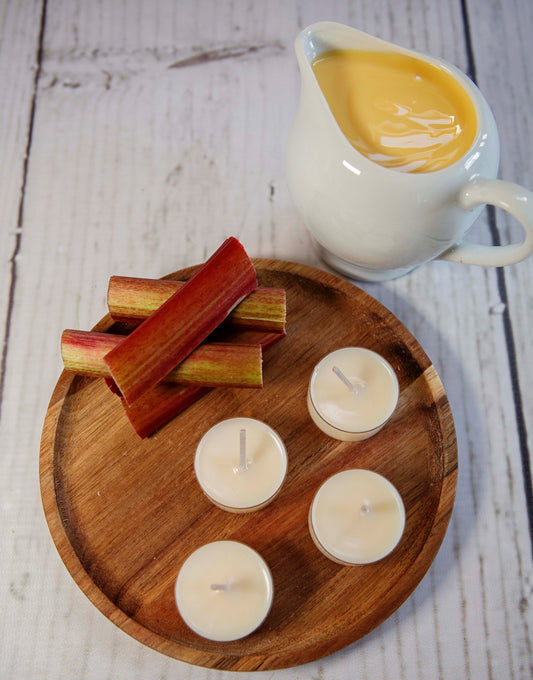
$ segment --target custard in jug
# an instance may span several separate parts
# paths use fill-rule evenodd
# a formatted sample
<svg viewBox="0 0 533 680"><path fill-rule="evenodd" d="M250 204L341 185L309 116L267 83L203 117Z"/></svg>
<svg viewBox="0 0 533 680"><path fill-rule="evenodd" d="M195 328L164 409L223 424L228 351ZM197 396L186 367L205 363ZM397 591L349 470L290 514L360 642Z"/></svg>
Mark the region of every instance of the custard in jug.
<svg viewBox="0 0 533 680"><path fill-rule="evenodd" d="M320 55L311 63L316 79L341 130L351 144L363 155L382 166L405 172L422 173L443 169L458 160L467 152L475 137L477 126L476 112L471 99L458 81L445 70L425 61L403 53L382 51L336 49Z"/></svg>

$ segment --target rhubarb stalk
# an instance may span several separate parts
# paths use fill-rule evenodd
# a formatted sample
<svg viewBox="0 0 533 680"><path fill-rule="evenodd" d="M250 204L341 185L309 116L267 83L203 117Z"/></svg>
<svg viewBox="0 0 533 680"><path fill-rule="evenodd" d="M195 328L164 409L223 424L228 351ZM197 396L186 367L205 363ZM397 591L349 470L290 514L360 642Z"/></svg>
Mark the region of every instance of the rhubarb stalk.
<svg viewBox="0 0 533 680"><path fill-rule="evenodd" d="M184 281L117 276L110 276L107 294L108 311L115 321L137 322L144 320L154 312L178 290L185 285ZM239 328L247 328L272 332L284 332L286 316L286 295L284 289L260 287L253 291L231 311L224 325Z"/></svg>
<svg viewBox="0 0 533 680"><path fill-rule="evenodd" d="M244 344L222 342L201 344L182 362L164 377L164 382L193 385L261 388L262 384L262 355L261 338L267 334L258 334L255 341ZM104 360L105 355L123 342L124 336L105 333L74 330L66 329L61 336L61 353L65 369L81 375L110 378L109 368ZM253 336L247 338L254 340Z"/></svg>
<svg viewBox="0 0 533 680"><path fill-rule="evenodd" d="M103 358L126 402L130 405L156 385L176 366L184 360L227 316L232 309L258 285L252 262L237 239L230 237L222 245L196 273L160 307L118 345Z"/></svg>

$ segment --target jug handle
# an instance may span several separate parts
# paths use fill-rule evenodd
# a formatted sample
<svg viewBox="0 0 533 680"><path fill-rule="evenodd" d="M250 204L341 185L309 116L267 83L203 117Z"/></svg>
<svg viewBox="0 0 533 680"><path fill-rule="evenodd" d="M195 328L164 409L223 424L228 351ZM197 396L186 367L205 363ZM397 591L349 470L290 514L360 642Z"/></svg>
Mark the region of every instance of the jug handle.
<svg viewBox="0 0 533 680"><path fill-rule="evenodd" d="M518 220L524 229L525 235L524 241L500 246L491 246L462 242L455 245L440 255L437 259L447 260L461 263L488 266L503 266L517 263L523 260L533 252L533 193L514 183L502 180L478 178L465 185L459 192L459 204L464 210L469 210L483 204L487 204L502 208L508 212Z"/></svg>

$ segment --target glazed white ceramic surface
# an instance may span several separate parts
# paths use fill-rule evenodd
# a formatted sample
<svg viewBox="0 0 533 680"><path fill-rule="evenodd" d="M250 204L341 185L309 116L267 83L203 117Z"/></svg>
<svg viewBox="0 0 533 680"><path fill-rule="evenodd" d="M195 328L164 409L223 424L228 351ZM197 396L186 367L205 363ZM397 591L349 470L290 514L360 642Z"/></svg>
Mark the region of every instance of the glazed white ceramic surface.
<svg viewBox="0 0 533 680"><path fill-rule="evenodd" d="M488 266L503 266L521 261L533 252L533 194L518 185L496 179L499 161L499 137L494 117L488 104L474 83L456 67L444 61L402 48L338 23L320 22L305 28L295 40L295 49L301 75L300 101L288 138L286 160L287 181L295 207L309 231L322 258L331 267L352 278L374 281L395 278L434 258ZM347 140L340 129L315 78L311 63L319 54L334 49L361 49L402 52L423 59L444 69L460 82L473 101L478 119L478 131L469 151L459 160L446 168L428 173L405 173L380 166L359 153ZM463 237L486 203L505 209L519 220L525 231L523 242L502 246L488 246L462 242Z"/></svg>

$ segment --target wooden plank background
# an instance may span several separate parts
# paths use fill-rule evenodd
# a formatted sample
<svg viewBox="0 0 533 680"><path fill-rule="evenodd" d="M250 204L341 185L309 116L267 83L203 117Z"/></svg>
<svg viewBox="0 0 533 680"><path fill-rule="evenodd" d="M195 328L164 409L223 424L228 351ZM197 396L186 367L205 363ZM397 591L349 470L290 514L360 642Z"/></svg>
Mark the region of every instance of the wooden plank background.
<svg viewBox="0 0 533 680"><path fill-rule="evenodd" d="M319 19L340 21L392 41L448 59L475 78L495 112L502 144L500 176L533 188L532 62L533 4L527 0L458 0L250 1L92 0L0 0L0 208L0 335L2 342L0 385L0 597L5 606L0 627L0 677L33 679L208 678L235 676L181 664L144 647L113 626L83 596L63 566L50 539L41 508L37 472L40 432L49 397L60 371L59 335L65 327L89 328L104 314L106 281L111 274L159 276L205 259L229 233L241 239L252 256L280 258L321 266L288 196L284 174L284 148L299 94L299 76L292 45L298 30ZM532 297L533 259L505 269L486 269L441 262L428 265L397 281L361 286L397 315L422 344L442 378L452 406L459 443L459 479L456 504L448 534L434 564L414 594L388 621L354 646L309 666L261 675L278 678L476 678L527 679L533 675L532 554L533 511L531 465L533 421ZM471 231L472 240L505 243L520 234L516 224L498 211L486 211Z"/></svg>

